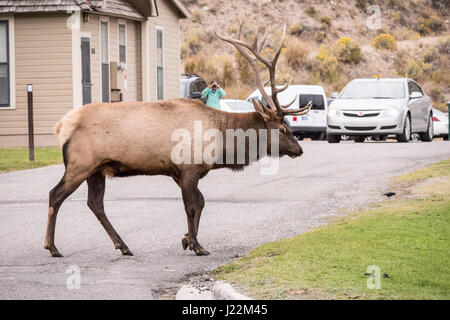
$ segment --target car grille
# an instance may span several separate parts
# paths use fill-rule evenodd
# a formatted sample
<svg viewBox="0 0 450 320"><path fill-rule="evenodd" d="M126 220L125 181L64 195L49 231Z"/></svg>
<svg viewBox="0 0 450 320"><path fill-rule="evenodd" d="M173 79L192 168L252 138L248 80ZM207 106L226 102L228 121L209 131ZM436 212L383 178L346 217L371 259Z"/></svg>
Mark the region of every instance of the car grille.
<svg viewBox="0 0 450 320"><path fill-rule="evenodd" d="M348 130L353 131L369 131L374 130L377 128L375 127L353 127L348 126L344 127Z"/></svg>
<svg viewBox="0 0 450 320"><path fill-rule="evenodd" d="M363 118L368 117L376 117L380 115L380 112L372 113L366 113L362 115L356 113L352 113L344 112L344 116L349 117Z"/></svg>

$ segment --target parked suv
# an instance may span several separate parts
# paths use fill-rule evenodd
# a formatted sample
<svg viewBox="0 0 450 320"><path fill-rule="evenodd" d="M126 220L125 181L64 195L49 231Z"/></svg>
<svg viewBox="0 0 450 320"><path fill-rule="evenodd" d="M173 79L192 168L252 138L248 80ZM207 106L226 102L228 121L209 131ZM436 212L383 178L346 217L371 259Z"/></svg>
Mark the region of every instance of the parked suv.
<svg viewBox="0 0 450 320"><path fill-rule="evenodd" d="M313 101L313 106L308 114L301 116L286 116L284 120L294 134L299 140L307 137L316 140L321 140L325 138L326 126L326 119L328 107L327 100L324 89L320 86L304 85L291 85L284 91L277 95L281 105L287 105L296 97L295 103L290 108L301 108L307 105L309 101ZM262 97L260 92L257 90L251 94L247 100L249 101L254 98L260 99L262 103L267 104ZM272 88L268 87L264 89L270 96Z"/></svg>
<svg viewBox="0 0 450 320"><path fill-rule="evenodd" d="M398 142L407 142L411 140L412 133L418 133L422 141L431 141L433 137L433 123L432 104L431 100L414 80L405 78L393 79L382 78L384 79L356 79L350 82L330 105L327 118L327 138L329 143L339 143L342 135L353 136L355 142L364 142L366 137L378 137L382 140L389 135L395 135Z"/></svg>
<svg viewBox="0 0 450 320"><path fill-rule="evenodd" d="M203 90L207 87L206 81L198 75L194 74L189 75L183 74L180 80L180 97L185 98L197 99L206 102L206 99L202 99L202 95L201 94Z"/></svg>

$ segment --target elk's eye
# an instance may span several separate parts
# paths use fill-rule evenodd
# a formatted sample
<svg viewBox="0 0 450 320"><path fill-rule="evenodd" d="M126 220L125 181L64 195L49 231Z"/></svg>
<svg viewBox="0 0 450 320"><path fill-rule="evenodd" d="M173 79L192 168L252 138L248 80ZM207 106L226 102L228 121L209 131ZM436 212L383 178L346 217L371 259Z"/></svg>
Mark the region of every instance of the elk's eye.
<svg viewBox="0 0 450 320"><path fill-rule="evenodd" d="M286 133L286 129L284 127L280 127L279 130L281 134L285 134Z"/></svg>

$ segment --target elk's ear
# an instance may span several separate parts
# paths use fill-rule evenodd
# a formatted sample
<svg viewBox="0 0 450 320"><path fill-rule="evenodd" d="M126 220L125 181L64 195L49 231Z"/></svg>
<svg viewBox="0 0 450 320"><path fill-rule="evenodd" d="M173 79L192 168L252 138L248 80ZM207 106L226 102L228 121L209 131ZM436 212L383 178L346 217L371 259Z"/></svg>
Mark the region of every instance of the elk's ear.
<svg viewBox="0 0 450 320"><path fill-rule="evenodd" d="M254 106L256 112L258 112L263 118L265 122L269 121L271 118L270 113L271 111L264 107L260 100L256 99L252 99L252 102Z"/></svg>

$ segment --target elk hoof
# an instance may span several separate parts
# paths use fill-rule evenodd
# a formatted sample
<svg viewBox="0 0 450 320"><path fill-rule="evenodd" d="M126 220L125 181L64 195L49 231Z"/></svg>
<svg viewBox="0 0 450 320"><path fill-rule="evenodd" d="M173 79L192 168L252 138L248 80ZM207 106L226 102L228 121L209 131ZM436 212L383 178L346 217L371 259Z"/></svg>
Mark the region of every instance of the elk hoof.
<svg viewBox="0 0 450 320"><path fill-rule="evenodd" d="M125 256L133 256L135 255L131 252L133 251L128 250L124 250L123 252L122 250L122 254Z"/></svg>
<svg viewBox="0 0 450 320"><path fill-rule="evenodd" d="M52 255L51 256L55 258L63 258L63 255L58 252L54 252L50 254Z"/></svg>
<svg viewBox="0 0 450 320"><path fill-rule="evenodd" d="M182 246L183 250L186 250L188 248L189 244L188 240L185 238L183 238L182 241Z"/></svg>
<svg viewBox="0 0 450 320"><path fill-rule="evenodd" d="M206 250L202 249L200 250L194 250L196 251L196 255L199 256L207 256L211 254Z"/></svg>
<svg viewBox="0 0 450 320"><path fill-rule="evenodd" d="M50 251L51 256L57 258L62 258L63 256L63 255L59 253L60 252L56 249L57 248L53 246L53 247L49 245L46 245L44 248Z"/></svg>

